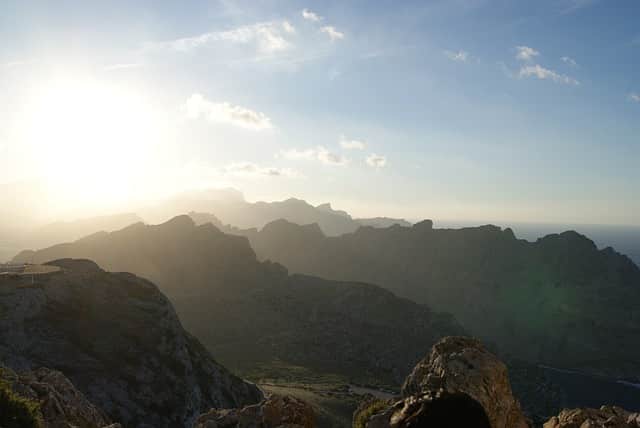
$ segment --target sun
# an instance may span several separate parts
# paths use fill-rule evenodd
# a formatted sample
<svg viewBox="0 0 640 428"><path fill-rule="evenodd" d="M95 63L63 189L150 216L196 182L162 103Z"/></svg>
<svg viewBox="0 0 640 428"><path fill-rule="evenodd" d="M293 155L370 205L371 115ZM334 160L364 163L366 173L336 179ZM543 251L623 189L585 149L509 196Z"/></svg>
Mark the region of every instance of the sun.
<svg viewBox="0 0 640 428"><path fill-rule="evenodd" d="M51 188L67 189L62 197L81 200L83 204L102 205L125 198L132 192L137 175L141 174L155 138L151 109L142 96L131 90L88 78L55 80L33 91L22 116L22 127L25 132L25 140L34 163L31 167L38 169L37 173L46 179Z"/></svg>

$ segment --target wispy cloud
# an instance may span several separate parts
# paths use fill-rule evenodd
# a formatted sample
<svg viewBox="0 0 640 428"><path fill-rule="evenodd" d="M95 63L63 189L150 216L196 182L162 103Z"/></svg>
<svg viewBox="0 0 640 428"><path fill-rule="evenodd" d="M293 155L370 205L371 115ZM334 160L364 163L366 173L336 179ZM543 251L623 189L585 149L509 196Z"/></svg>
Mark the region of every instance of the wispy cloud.
<svg viewBox="0 0 640 428"><path fill-rule="evenodd" d="M519 77L534 77L543 80L551 80L557 83L567 84L574 85L579 85L579 82L575 79L571 77L566 75L560 74L554 71L543 67L538 64L534 65L530 65L524 66L520 69L519 73Z"/></svg>
<svg viewBox="0 0 640 428"><path fill-rule="evenodd" d="M340 166L344 166L349 163L349 159L337 153L332 152L328 149L322 146L319 146L314 149L306 149L302 150L296 149L285 150L280 152L280 156L287 159L294 160L316 160L327 165Z"/></svg>
<svg viewBox="0 0 640 428"><path fill-rule="evenodd" d="M327 34L331 41L334 41L344 39L345 35L343 32L338 31L335 27L331 26L325 26L320 29L321 32Z"/></svg>
<svg viewBox="0 0 640 428"><path fill-rule="evenodd" d="M385 167L387 163L387 158L384 156L373 153L366 157L366 164L372 167L379 168Z"/></svg>
<svg viewBox="0 0 640 428"><path fill-rule="evenodd" d="M318 160L323 163L328 165L343 166L347 165L350 161L348 159L338 154L332 152L325 148L321 146L318 147L317 156Z"/></svg>
<svg viewBox="0 0 640 428"><path fill-rule="evenodd" d="M302 12L302 15L304 19L314 22L319 22L323 20L323 17L322 17L316 13L310 10L305 8Z"/></svg>
<svg viewBox="0 0 640 428"><path fill-rule="evenodd" d="M349 139L345 138L347 137L342 136L340 140L340 144L342 148L349 150L361 150L365 149L366 146L365 142L359 140Z"/></svg>
<svg viewBox="0 0 640 428"><path fill-rule="evenodd" d="M516 49L516 59L523 61L530 61L532 60L539 55L539 51L527 46L517 46Z"/></svg>
<svg viewBox="0 0 640 428"><path fill-rule="evenodd" d="M239 177L254 178L273 177L299 178L303 176L298 171L288 168L266 167L250 162L237 162L228 165L222 168L222 173L225 175L229 175Z"/></svg>
<svg viewBox="0 0 640 428"><path fill-rule="evenodd" d="M640 103L640 94L638 93L632 92L628 94L628 99L631 101L638 103Z"/></svg>
<svg viewBox="0 0 640 428"><path fill-rule="evenodd" d="M468 52L461 50L457 51L457 52L445 50L444 53L450 60L460 62L467 62L468 58L470 57Z"/></svg>
<svg viewBox="0 0 640 428"><path fill-rule="evenodd" d="M104 69L106 71L114 71L121 70L138 68L142 67L142 63L120 63L116 64L113 64L105 66Z"/></svg>
<svg viewBox="0 0 640 428"><path fill-rule="evenodd" d="M147 43L147 47L154 48L168 49L180 52L189 52L199 48L205 47L217 42L224 42L247 45L254 44L258 52L264 54L270 54L289 49L293 44L286 38L295 32L295 28L287 21L272 21L237 27L224 31L207 32L196 36L181 38L164 42Z"/></svg>
<svg viewBox="0 0 640 428"><path fill-rule="evenodd" d="M241 106L233 105L227 102L212 102L200 94L196 93L189 97L183 106L183 110L189 118L196 119L201 117L213 122L222 123L227 123L232 125L254 130L264 130L273 128L271 121L264 113L255 111Z"/></svg>
<svg viewBox="0 0 640 428"><path fill-rule="evenodd" d="M576 61L570 57L566 56L561 57L561 59L563 62L573 67L575 67L578 65Z"/></svg>
<svg viewBox="0 0 640 428"><path fill-rule="evenodd" d="M563 8L561 11L562 14L567 14L572 13L589 6L595 4L598 0L564 0Z"/></svg>

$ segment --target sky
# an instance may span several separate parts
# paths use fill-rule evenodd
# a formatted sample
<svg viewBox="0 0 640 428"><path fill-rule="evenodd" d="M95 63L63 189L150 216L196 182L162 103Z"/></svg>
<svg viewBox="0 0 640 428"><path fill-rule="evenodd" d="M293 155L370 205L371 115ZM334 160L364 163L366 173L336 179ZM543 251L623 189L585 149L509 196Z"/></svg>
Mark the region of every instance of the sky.
<svg viewBox="0 0 640 428"><path fill-rule="evenodd" d="M2 1L0 7L0 189L18 205L59 216L122 210L134 204L193 189L232 187L242 190L249 200L279 200L296 196L314 203L328 202L355 215L470 220L640 225L640 0L574 0L522 1L458 0L426 1L227 1ZM24 201L35 194L42 204L28 205Z"/></svg>

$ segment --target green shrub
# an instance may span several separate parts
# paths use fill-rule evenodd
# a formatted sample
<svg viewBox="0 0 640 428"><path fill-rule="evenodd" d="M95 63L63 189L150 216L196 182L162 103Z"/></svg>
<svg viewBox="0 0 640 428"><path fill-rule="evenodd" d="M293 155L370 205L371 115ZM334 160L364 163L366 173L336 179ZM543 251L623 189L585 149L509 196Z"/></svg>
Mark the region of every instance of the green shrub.
<svg viewBox="0 0 640 428"><path fill-rule="evenodd" d="M39 404L35 402L19 396L13 392L9 384L0 378L0 427L5 428L41 428L41 424L39 414Z"/></svg>
<svg viewBox="0 0 640 428"><path fill-rule="evenodd" d="M353 428L365 428L368 421L370 417L379 412L385 409L389 406L389 403L383 400L372 400L366 407L357 413L354 419L353 424Z"/></svg>

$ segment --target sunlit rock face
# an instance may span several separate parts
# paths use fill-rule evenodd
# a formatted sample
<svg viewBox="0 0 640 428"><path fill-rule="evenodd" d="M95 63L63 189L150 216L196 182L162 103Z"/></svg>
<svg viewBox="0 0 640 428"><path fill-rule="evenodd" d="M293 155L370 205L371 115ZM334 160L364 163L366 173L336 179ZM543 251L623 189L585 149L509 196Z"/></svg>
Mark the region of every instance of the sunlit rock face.
<svg viewBox="0 0 640 428"><path fill-rule="evenodd" d="M518 402L513 396L508 378L506 366L477 341L466 337L447 337L436 343L427 357L418 363L403 385L403 399L373 413L363 425L368 428L451 427L496 428L528 428L528 423L521 410Z"/></svg>
<svg viewBox="0 0 640 428"><path fill-rule="evenodd" d="M200 413L213 407L229 408L238 407L260 401L262 395L258 388L237 378L216 362L200 343L183 329L171 304L155 285L132 274L105 272L94 263L86 260L76 261L68 259L50 263L63 269L59 274L35 278L34 283L30 277L0 277L0 360L15 371L32 370L42 366L61 371L85 396L111 419L129 427L143 426L164 427L191 426Z"/></svg>

